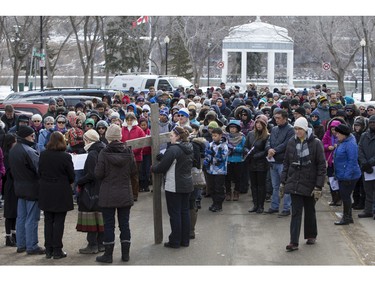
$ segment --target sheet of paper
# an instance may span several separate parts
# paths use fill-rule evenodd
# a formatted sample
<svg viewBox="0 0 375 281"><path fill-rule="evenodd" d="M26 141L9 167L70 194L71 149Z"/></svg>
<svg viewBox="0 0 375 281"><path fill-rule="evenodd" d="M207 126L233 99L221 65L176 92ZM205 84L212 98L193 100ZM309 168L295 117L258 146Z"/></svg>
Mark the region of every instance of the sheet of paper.
<svg viewBox="0 0 375 281"><path fill-rule="evenodd" d="M372 173L368 173L364 172L364 180L366 181L370 181L375 180L375 166L372 166L373 170L373 172Z"/></svg>
<svg viewBox="0 0 375 281"><path fill-rule="evenodd" d="M270 162L275 162L275 161L274 157L269 157L271 158L266 157L267 161Z"/></svg>
<svg viewBox="0 0 375 281"><path fill-rule="evenodd" d="M74 166L74 170L82 170L84 169L84 165L88 155L87 153L83 154L70 154L72 157L73 164Z"/></svg>

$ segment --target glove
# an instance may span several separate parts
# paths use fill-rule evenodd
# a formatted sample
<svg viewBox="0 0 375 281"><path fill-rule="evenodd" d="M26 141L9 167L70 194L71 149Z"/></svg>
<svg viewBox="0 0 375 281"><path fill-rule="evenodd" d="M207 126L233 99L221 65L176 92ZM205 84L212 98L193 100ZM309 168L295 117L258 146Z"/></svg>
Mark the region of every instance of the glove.
<svg viewBox="0 0 375 281"><path fill-rule="evenodd" d="M311 194L312 197L314 197L315 201L318 201L320 198L322 194L322 192L321 188L315 187Z"/></svg>
<svg viewBox="0 0 375 281"><path fill-rule="evenodd" d="M158 153L156 157L157 161L161 161L164 155L165 154L160 153L159 154Z"/></svg>
<svg viewBox="0 0 375 281"><path fill-rule="evenodd" d="M208 155L212 155L213 153L214 152L210 149L205 149L205 154Z"/></svg>
<svg viewBox="0 0 375 281"><path fill-rule="evenodd" d="M362 171L368 173L372 173L373 171L373 169L371 165L372 164L366 163L362 165Z"/></svg>
<svg viewBox="0 0 375 281"><path fill-rule="evenodd" d="M203 163L204 166L207 167L209 166L209 162L206 158Z"/></svg>
<svg viewBox="0 0 375 281"><path fill-rule="evenodd" d="M284 196L285 190L285 185L284 184L280 184L279 191L279 197L281 200Z"/></svg>

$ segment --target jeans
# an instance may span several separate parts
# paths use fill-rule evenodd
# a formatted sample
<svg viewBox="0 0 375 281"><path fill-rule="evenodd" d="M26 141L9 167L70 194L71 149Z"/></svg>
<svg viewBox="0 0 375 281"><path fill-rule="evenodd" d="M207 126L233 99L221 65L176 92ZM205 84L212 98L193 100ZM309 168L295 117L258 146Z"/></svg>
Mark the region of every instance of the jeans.
<svg viewBox="0 0 375 281"><path fill-rule="evenodd" d="M299 244L299 239L302 221L302 214L304 210L304 239L313 238L317 238L317 225L315 207L316 202L313 197L304 196L300 195L292 194L291 197L292 214L290 226L290 242L294 244Z"/></svg>
<svg viewBox="0 0 375 281"><path fill-rule="evenodd" d="M130 205L129 207L117 208L102 208L102 212L104 223L104 239L103 244L114 244L115 238L115 214L117 209L118 222L120 231L120 241L129 241L130 243L131 237L129 224L130 210Z"/></svg>
<svg viewBox="0 0 375 281"><path fill-rule="evenodd" d="M169 236L169 243L174 246L178 247L181 245L188 246L190 238L190 220L189 201L190 193L177 193L165 191L166 200L167 208L170 219L171 233Z"/></svg>
<svg viewBox="0 0 375 281"><path fill-rule="evenodd" d="M283 168L283 164L278 164L272 163L270 169L270 173L273 189L273 191L271 199L271 209L275 210L279 210L280 201L279 194L280 181L281 175ZM290 195L285 193L284 197L283 206L283 211L287 212L290 211L291 201Z"/></svg>
<svg viewBox="0 0 375 281"><path fill-rule="evenodd" d="M24 199L18 198L17 213L16 228L17 248L26 248L26 251L32 251L38 249L38 223L40 219L40 210L38 206L38 201L29 201Z"/></svg>
<svg viewBox="0 0 375 281"><path fill-rule="evenodd" d="M44 220L45 224L44 226L45 246L47 251L52 251L52 250L56 253L60 252L63 247L62 239L63 239L64 228L65 220L67 212L57 212L59 213L45 211L44 214L45 219Z"/></svg>
<svg viewBox="0 0 375 281"><path fill-rule="evenodd" d="M375 214L375 180L371 180L373 181L363 181L364 188L365 192L365 207L364 212L367 213L371 214Z"/></svg>

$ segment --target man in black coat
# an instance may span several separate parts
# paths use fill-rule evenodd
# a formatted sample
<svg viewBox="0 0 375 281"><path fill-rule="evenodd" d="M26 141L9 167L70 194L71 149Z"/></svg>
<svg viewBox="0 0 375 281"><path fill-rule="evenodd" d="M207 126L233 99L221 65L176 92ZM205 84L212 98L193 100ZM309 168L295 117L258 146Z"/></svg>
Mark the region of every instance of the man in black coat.
<svg viewBox="0 0 375 281"><path fill-rule="evenodd" d="M35 134L34 130L30 127L21 125L17 131L17 144L9 151L9 164L14 180L14 184L15 194L18 199L18 204L16 224L17 253L27 252L27 254L45 254L45 249L38 246L38 223L40 219L40 210L38 206L38 191L39 185L37 168L38 170L39 155L34 148L35 144L34 142Z"/></svg>

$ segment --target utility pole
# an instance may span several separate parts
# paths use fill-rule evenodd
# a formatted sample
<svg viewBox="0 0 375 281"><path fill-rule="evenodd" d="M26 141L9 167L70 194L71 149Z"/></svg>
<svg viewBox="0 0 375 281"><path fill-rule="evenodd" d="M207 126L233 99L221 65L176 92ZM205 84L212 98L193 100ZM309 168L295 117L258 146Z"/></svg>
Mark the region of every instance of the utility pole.
<svg viewBox="0 0 375 281"><path fill-rule="evenodd" d="M40 16L40 88L42 92L44 87L43 82L43 69L45 65L45 57L42 56L44 55L43 48L43 16Z"/></svg>

